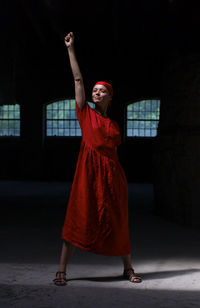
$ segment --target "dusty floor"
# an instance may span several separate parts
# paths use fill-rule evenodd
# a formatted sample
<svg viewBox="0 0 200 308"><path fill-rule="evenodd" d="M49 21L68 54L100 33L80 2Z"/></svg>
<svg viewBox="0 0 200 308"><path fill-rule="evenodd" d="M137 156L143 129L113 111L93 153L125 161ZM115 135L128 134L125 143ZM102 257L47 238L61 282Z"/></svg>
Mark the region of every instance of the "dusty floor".
<svg viewBox="0 0 200 308"><path fill-rule="evenodd" d="M52 282L58 265L61 246L60 235L70 189L70 183L46 182L18 182L6 181L0 183L1 220L0 231L1 244L0 263L1 276L0 297L0 308L7 308L12 307L21 308L88 307L126 307L151 308L166 307L195 308L200 306L200 231L176 225L153 215L153 190L151 184L129 184L130 231L132 246L132 259L135 270L142 276L143 280L142 284L133 284L122 279L121 275L123 270L122 263L119 257L107 257L86 252L77 248L68 267L68 285L64 287L57 287Z"/></svg>

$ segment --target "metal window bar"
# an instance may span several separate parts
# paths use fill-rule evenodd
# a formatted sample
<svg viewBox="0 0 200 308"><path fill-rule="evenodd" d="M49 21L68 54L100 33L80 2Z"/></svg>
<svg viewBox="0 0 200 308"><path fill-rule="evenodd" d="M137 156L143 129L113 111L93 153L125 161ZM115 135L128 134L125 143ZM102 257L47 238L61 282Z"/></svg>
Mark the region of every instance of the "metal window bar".
<svg viewBox="0 0 200 308"><path fill-rule="evenodd" d="M76 113L75 100L73 99L69 99L67 100L57 101L47 105L46 112L46 135L49 136L74 136L72 137L78 136L82 136L81 130L77 117ZM93 104L88 102L91 107L95 105Z"/></svg>
<svg viewBox="0 0 200 308"><path fill-rule="evenodd" d="M16 137L20 136L20 105L18 104L14 104L16 105L4 105L0 106L0 136L10 136L8 137L16 136Z"/></svg>
<svg viewBox="0 0 200 308"><path fill-rule="evenodd" d="M127 127L126 131L128 137L155 137L157 134L157 129L159 121L160 111L160 100L141 100L143 101L136 102L128 105L127 108Z"/></svg>

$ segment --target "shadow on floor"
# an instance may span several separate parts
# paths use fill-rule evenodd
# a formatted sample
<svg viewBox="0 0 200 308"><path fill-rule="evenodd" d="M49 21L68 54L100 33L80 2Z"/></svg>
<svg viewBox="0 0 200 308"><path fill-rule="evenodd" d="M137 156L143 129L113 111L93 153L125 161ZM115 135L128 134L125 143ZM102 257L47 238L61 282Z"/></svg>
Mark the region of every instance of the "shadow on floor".
<svg viewBox="0 0 200 308"><path fill-rule="evenodd" d="M200 272L200 269L189 269L187 270L180 270L168 271L164 271L145 273L136 273L136 274L141 276L143 281L147 280L162 279L167 279L173 277L181 276L182 275L186 275L198 272ZM118 275L120 276L109 276L89 277L79 277L68 279L67 280L67 281L82 280L94 281L99 282L103 282L120 281L125 280L122 275Z"/></svg>

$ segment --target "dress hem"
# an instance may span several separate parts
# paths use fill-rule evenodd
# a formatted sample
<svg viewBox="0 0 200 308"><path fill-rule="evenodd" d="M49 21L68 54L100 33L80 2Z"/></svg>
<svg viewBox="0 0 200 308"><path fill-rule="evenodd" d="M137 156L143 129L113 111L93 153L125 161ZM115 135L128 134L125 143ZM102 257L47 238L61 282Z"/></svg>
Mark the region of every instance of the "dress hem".
<svg viewBox="0 0 200 308"><path fill-rule="evenodd" d="M81 249L82 249L95 254L107 256L122 256L130 254L130 250L124 253L125 252L121 253L114 254L112 253L107 253L101 252L97 250L91 248L87 248L77 243L70 239L70 240L65 237L66 238L62 237L60 238L62 239Z"/></svg>

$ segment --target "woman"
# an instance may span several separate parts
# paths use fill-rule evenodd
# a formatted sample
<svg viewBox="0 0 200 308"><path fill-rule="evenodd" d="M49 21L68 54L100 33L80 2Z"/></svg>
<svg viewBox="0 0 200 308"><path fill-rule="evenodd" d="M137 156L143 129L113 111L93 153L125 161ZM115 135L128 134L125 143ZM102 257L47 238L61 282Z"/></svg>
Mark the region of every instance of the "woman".
<svg viewBox="0 0 200 308"><path fill-rule="evenodd" d="M116 121L110 119L107 114L107 111L112 102L113 90L111 85L106 82L99 82L94 85L92 92L92 99L96 109L91 109L86 100L84 86L82 77L76 57L74 49L74 36L71 31L65 38L65 44L68 50L69 57L75 84L75 89L76 111L82 132L82 138L79 155L67 209L65 221L62 232L63 243L59 268L53 283L59 286L66 285L66 268L75 246L99 254L114 256L121 256L124 266L123 277L133 282L139 283L143 280L135 274L131 264L130 245L128 223L128 184L123 169L118 160L117 147L121 142L120 130Z"/></svg>

